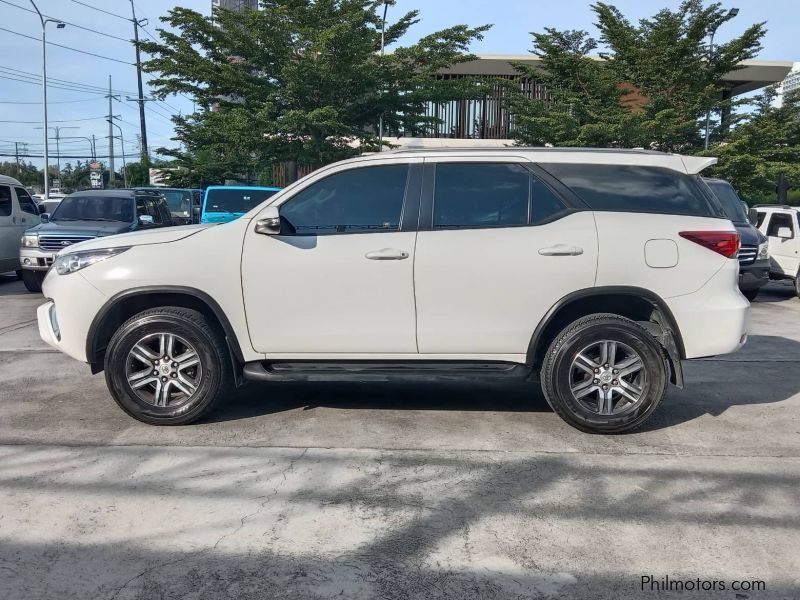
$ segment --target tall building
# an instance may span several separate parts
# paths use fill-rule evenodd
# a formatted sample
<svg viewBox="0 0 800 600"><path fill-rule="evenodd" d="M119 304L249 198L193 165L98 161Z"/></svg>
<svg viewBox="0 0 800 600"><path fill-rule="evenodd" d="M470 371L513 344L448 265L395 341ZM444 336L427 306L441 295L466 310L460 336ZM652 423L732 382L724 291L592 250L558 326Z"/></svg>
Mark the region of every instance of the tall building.
<svg viewBox="0 0 800 600"><path fill-rule="evenodd" d="M242 11L250 9L258 9L258 0L212 0L212 9L215 7L220 7L232 10Z"/></svg>

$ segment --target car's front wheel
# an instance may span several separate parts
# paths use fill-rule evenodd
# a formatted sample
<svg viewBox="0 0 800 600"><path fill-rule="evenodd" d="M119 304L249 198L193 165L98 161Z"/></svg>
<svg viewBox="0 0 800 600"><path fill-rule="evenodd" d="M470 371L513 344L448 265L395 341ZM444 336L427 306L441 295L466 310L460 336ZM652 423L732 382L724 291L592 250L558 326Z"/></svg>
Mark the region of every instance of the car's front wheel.
<svg viewBox="0 0 800 600"><path fill-rule="evenodd" d="M105 368L107 385L118 405L131 416L145 423L163 425L188 424L206 415L231 388L231 367L227 349L223 336L204 315L196 311L179 307L164 307L144 311L127 320L113 336L106 351Z"/></svg>
<svg viewBox="0 0 800 600"><path fill-rule="evenodd" d="M569 424L583 431L598 433L616 433L636 428L646 421L656 408L665 394L668 381L669 369L664 351L655 338L635 321L614 314L594 314L579 319L565 328L551 344L543 363L541 379L543 391L548 402L555 412Z"/></svg>
<svg viewBox="0 0 800 600"><path fill-rule="evenodd" d="M28 291L34 293L40 293L42 290L42 285L47 272L22 269L22 279L25 286Z"/></svg>

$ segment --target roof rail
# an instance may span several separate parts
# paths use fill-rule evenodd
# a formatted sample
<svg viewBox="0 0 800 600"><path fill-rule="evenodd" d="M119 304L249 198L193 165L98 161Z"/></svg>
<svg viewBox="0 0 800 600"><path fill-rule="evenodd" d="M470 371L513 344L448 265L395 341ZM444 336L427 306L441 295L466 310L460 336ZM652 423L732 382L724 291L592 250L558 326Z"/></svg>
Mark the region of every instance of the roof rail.
<svg viewBox="0 0 800 600"><path fill-rule="evenodd" d="M457 151L482 152L512 152L519 151L530 152L577 153L584 152L618 154L637 154L660 155L668 154L660 151L643 149L572 147L551 147L513 146L498 147L494 146L449 146L445 147L408 147L392 149L370 154L432 153L443 153Z"/></svg>
<svg viewBox="0 0 800 600"><path fill-rule="evenodd" d="M787 204L775 204L764 203L752 205L752 208L774 208L793 209L797 209L800 207L791 206Z"/></svg>

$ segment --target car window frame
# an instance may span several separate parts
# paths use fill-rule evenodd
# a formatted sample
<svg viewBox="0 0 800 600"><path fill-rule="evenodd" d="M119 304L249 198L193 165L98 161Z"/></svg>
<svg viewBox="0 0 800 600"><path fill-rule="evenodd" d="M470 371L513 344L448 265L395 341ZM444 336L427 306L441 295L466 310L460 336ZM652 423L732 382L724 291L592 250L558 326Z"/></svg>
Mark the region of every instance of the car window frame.
<svg viewBox="0 0 800 600"><path fill-rule="evenodd" d="M290 196L281 197L280 202L276 204L279 211L304 192L330 178L349 172L357 170L396 166L403 166L407 168L405 187L397 229L386 230L380 229L366 230L334 231L323 233L315 232L301 233L286 231L282 225L280 236L285 237L326 237L346 235L368 235L404 232L417 230L419 219L419 206L422 183L422 164L408 161L378 162L377 163L367 162L356 163L347 168L334 170L319 177L293 192Z"/></svg>
<svg viewBox="0 0 800 600"><path fill-rule="evenodd" d="M27 190L20 186L14 186L13 191L16 196L17 202L21 212L29 215L36 216L40 215L39 207L28 192ZM24 197L28 200L33 209L33 212L25 210L23 203L22 197L20 195L20 191L26 195Z"/></svg>
<svg viewBox="0 0 800 600"><path fill-rule="evenodd" d="M500 230L509 228L538 227L555 222L575 212L590 210L580 198L539 166L522 157L506 156L502 157L483 156L466 158L462 157L426 158L424 163L423 190L420 209L419 231L441 232L446 231ZM458 164L465 165L513 164L521 167L529 172L528 201L527 223L510 225L441 228L435 228L433 223L434 211L436 167L443 164L448 165ZM539 180L562 204L564 208L535 223L532 222L534 210L533 185L533 177Z"/></svg>
<svg viewBox="0 0 800 600"><path fill-rule="evenodd" d="M15 195L12 190L13 186L9 184L0 184L0 188L6 188L8 191L8 202L9 210L8 214L0 214L0 217L5 218L10 218L15 216L14 209L15 204L14 201Z"/></svg>
<svg viewBox="0 0 800 600"><path fill-rule="evenodd" d="M791 237L784 239L794 239L797 235L797 220L792 212L784 212L776 211L771 214L766 227L766 231L765 235L768 237L778 237L777 232L773 236L769 233L772 223L776 216L788 217L789 221L789 227L792 233ZM777 227L779 228L786 225L784 225Z"/></svg>

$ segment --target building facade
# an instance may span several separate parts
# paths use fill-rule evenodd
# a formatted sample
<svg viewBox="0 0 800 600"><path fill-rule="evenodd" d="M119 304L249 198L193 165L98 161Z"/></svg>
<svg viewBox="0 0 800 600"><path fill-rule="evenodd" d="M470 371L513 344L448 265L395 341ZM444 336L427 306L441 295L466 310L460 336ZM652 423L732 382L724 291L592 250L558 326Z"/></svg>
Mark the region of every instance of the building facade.
<svg viewBox="0 0 800 600"><path fill-rule="evenodd" d="M212 9L218 7L239 11L258 8L258 0L212 0Z"/></svg>

